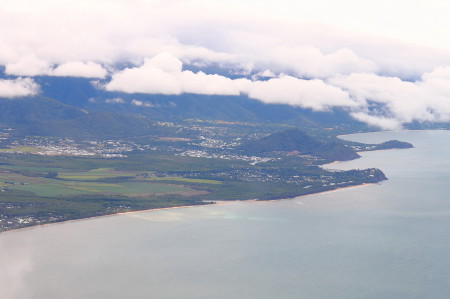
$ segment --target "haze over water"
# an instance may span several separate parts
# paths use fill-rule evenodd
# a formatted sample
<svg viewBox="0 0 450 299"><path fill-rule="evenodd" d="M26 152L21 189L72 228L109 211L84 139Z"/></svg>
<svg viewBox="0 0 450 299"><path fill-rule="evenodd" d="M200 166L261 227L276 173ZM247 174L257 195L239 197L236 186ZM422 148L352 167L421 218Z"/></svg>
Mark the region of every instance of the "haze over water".
<svg viewBox="0 0 450 299"><path fill-rule="evenodd" d="M353 135L345 138L371 143L395 139L414 143L415 149L382 151L363 153L360 160L331 164L329 168L342 169L376 167L382 169L390 180L382 183L293 199L270 202L243 202L219 205L146 212L60 224L0 234L0 298L447 298L450 290L450 131L410 131L405 132L385 132Z"/></svg>

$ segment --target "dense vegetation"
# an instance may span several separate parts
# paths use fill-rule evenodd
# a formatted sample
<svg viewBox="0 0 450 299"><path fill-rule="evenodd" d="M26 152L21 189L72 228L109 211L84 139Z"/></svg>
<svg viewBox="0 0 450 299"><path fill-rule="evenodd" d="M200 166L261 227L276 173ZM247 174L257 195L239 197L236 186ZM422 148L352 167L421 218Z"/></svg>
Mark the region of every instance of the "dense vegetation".
<svg viewBox="0 0 450 299"><path fill-rule="evenodd" d="M360 156L351 148L335 140L330 141L328 140L320 141L297 129L291 129L279 132L278 132L263 138L245 143L238 148L247 153L256 154L260 154L280 151L287 152L296 151L304 155L314 155L323 158L328 161L341 161L354 159Z"/></svg>
<svg viewBox="0 0 450 299"><path fill-rule="evenodd" d="M377 150L394 149L403 149L412 148L413 146L411 143L399 141L397 140L390 140L377 145L376 144L376 148Z"/></svg>

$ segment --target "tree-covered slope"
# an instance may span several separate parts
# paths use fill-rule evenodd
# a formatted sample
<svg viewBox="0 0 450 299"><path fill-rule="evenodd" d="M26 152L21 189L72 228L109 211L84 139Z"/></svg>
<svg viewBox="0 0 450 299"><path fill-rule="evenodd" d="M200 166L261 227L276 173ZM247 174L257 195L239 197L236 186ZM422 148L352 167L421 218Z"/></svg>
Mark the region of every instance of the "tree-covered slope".
<svg viewBox="0 0 450 299"><path fill-rule="evenodd" d="M297 129L291 129L279 132L278 132L258 140L250 141L241 145L238 149L250 154L260 154L278 151L288 152L293 151L297 151L301 154L311 154L328 160L339 161L355 159L360 156L352 149L336 141L320 141Z"/></svg>

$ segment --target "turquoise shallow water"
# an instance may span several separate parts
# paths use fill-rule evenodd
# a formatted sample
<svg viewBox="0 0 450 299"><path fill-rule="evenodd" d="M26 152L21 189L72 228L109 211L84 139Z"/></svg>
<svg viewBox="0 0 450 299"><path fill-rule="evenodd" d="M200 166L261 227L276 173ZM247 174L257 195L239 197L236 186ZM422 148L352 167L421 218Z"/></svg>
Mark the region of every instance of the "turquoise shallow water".
<svg viewBox="0 0 450 299"><path fill-rule="evenodd" d="M382 183L276 202L239 203L138 213L48 226L4 234L0 235L0 298L449 298L450 291L450 131L407 131L374 133L348 136L344 138L372 143L395 139L412 142L416 148L405 150L393 150L363 153L361 159L327 166L338 169L377 167L385 172L390 180Z"/></svg>

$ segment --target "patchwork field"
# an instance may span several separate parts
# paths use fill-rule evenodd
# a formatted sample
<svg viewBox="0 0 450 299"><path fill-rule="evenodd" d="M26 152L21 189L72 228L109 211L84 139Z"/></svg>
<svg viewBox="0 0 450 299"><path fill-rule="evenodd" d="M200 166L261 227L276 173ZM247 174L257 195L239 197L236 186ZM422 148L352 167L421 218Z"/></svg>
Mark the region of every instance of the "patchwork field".
<svg viewBox="0 0 450 299"><path fill-rule="evenodd" d="M39 148L34 147L30 146L11 146L10 148L6 148L0 149L0 154L1 152L5 153L18 152L26 153L30 153L39 151Z"/></svg>
<svg viewBox="0 0 450 299"><path fill-rule="evenodd" d="M139 196L153 194L160 194L164 193L169 194L178 194L191 191L190 189L182 186L144 182L134 182L114 183L83 182L61 181L55 179L51 180L49 178L48 182L42 183L32 183L25 185L14 185L10 189L32 192L39 196L55 197L59 195L65 196L70 195L93 194L113 194L129 196Z"/></svg>
<svg viewBox="0 0 450 299"><path fill-rule="evenodd" d="M58 174L58 179L84 181L97 180L105 178L128 177L132 176L133 177L137 175L137 172L127 171L118 171L111 168L98 168L94 169L84 172L62 172Z"/></svg>
<svg viewBox="0 0 450 299"><path fill-rule="evenodd" d="M183 158L170 159L169 155L165 161L138 158L132 159L109 159L76 157L42 156L9 153L4 156L0 163L0 231L45 223L130 211L168 207L205 204L202 199L213 191L201 186L221 186L219 181L173 177L152 177L162 162L167 168L177 169L184 164L179 162L194 164L192 160L183 160ZM192 165L186 165L186 169Z"/></svg>
<svg viewBox="0 0 450 299"><path fill-rule="evenodd" d="M379 180L374 170L366 170L342 172L327 172L319 168L310 168L291 160L252 165L247 161L178 156L160 151L138 151L128 153L126 158L113 158L66 156L40 156L29 154L0 153L0 231L45 223L131 211L169 207L195 205L227 200L266 199L286 198Z"/></svg>
<svg viewBox="0 0 450 299"><path fill-rule="evenodd" d="M220 181L215 180L199 179L186 178L178 177L151 177L149 178L145 178L145 180L154 181L165 181L184 182L190 183L209 184L222 184L222 182Z"/></svg>
<svg viewBox="0 0 450 299"><path fill-rule="evenodd" d="M126 196L139 197L154 194L193 194L195 190L183 185L176 184L181 182L186 183L217 184L221 182L211 180L189 179L174 177L143 178L137 175L141 172L131 171L118 171L112 168L97 168L83 172L73 171L55 172L59 168L34 167L7 165L0 165L0 187L12 190L19 190L33 193L38 196L50 197L91 194L120 195ZM103 182L104 179L114 180L114 182ZM47 175L53 172L53 178ZM37 176L40 171L42 176ZM158 181L164 181L164 183Z"/></svg>

